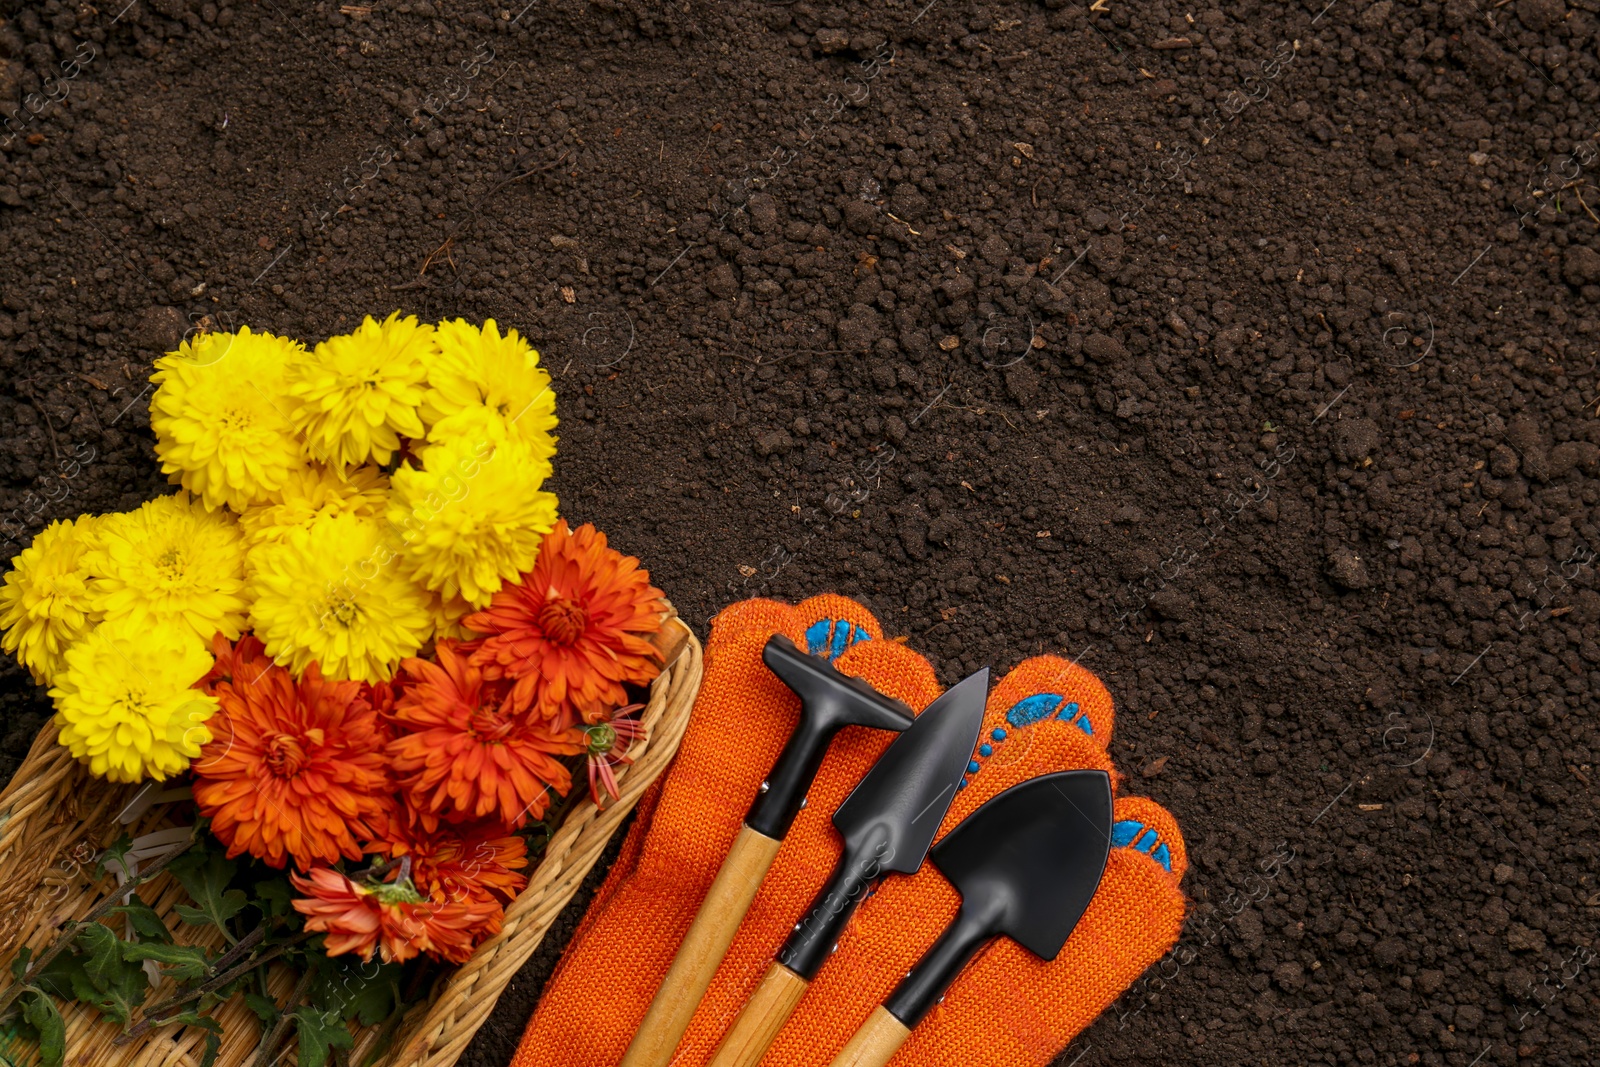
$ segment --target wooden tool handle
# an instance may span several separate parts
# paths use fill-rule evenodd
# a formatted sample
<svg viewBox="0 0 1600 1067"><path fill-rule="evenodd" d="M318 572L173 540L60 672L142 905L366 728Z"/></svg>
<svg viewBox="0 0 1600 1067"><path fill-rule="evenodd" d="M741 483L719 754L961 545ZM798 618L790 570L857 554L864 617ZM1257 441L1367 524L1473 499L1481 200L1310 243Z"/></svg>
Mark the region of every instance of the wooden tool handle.
<svg viewBox="0 0 1600 1067"><path fill-rule="evenodd" d="M909 1036L911 1031L884 1007L879 1006L833 1061L831 1067L885 1067Z"/></svg>
<svg viewBox="0 0 1600 1067"><path fill-rule="evenodd" d="M782 843L743 825L682 943L619 1067L666 1067L736 933Z"/></svg>
<svg viewBox="0 0 1600 1067"><path fill-rule="evenodd" d="M809 983L782 964L774 963L714 1052L709 1067L756 1067L760 1062L808 988Z"/></svg>

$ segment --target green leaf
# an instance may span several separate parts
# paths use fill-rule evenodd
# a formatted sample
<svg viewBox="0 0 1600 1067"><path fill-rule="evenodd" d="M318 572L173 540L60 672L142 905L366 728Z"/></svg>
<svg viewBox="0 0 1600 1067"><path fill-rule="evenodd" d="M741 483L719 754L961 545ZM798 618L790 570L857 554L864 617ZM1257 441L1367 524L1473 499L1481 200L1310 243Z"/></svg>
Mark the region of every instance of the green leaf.
<svg viewBox="0 0 1600 1067"><path fill-rule="evenodd" d="M354 1038L336 1013L319 1011L304 1005L293 1013L299 1038L298 1059L299 1067L326 1067L331 1049L336 1047L347 1050L353 1048Z"/></svg>
<svg viewBox="0 0 1600 1067"><path fill-rule="evenodd" d="M196 1027L220 1036L224 1033L223 1026L214 1018L202 1015L191 1009L170 1017L167 1021Z"/></svg>
<svg viewBox="0 0 1600 1067"><path fill-rule="evenodd" d="M269 1027L276 1021L280 1013L276 1002L270 998L257 993L247 992L244 996L244 1001L262 1022L264 1027Z"/></svg>
<svg viewBox="0 0 1600 1067"><path fill-rule="evenodd" d="M97 922L91 922L80 928L76 936L76 943L87 951L83 969L97 989L108 989L115 985L121 977L124 961L121 951L121 942L111 930Z"/></svg>
<svg viewBox="0 0 1600 1067"><path fill-rule="evenodd" d="M202 907L193 907L182 904L175 905L174 909L182 920L192 925L213 925L225 930L227 921L242 911L248 900L241 890L228 890L215 900L207 901Z"/></svg>
<svg viewBox="0 0 1600 1067"><path fill-rule="evenodd" d="M395 990L399 984L403 968L400 964L380 964L376 959L363 963L351 955L335 957L312 956L309 963L315 973L308 991L308 999L314 1008L335 1012L342 1021L359 1020L362 1025L374 1025L387 1017L395 1005Z"/></svg>
<svg viewBox="0 0 1600 1067"><path fill-rule="evenodd" d="M350 1000L350 1011L354 1018L363 1026L373 1026L387 1018L395 1006L397 985L391 981L371 982Z"/></svg>
<svg viewBox="0 0 1600 1067"><path fill-rule="evenodd" d="M129 899L126 903L112 909L111 914L125 916L139 937L148 941L171 942L171 933L154 909L135 893Z"/></svg>
<svg viewBox="0 0 1600 1067"><path fill-rule="evenodd" d="M213 961L206 951L198 946L159 944L136 942L123 942L121 948L123 960L132 961L153 960L163 966L163 973L180 983L191 983L199 981L209 973Z"/></svg>
<svg viewBox="0 0 1600 1067"><path fill-rule="evenodd" d="M11 971L14 979L19 982L23 981L31 962L33 953L30 947L21 947L11 964Z"/></svg>
<svg viewBox="0 0 1600 1067"><path fill-rule="evenodd" d="M270 918L282 918L292 914L292 890L286 879L279 877L261 881L255 884L255 895L264 914Z"/></svg>
<svg viewBox="0 0 1600 1067"><path fill-rule="evenodd" d="M220 852L209 849L202 851L192 848L170 864L168 868L194 901L196 906L177 904L174 909L184 921L194 925L213 925L227 933L227 921L244 909L248 897L240 890L226 888L237 872L237 866Z"/></svg>
<svg viewBox="0 0 1600 1067"><path fill-rule="evenodd" d="M204 1041L204 1050L199 1067L214 1067L220 1050L221 1032L207 1032Z"/></svg>
<svg viewBox="0 0 1600 1067"><path fill-rule="evenodd" d="M64 999L86 999L95 996L95 990L84 971L84 957L80 954L63 952L31 976L29 982L54 996ZM79 989L86 991L83 997L79 997Z"/></svg>
<svg viewBox="0 0 1600 1067"><path fill-rule="evenodd" d="M119 871L128 876L132 874L126 859L127 853L132 849L132 839L124 833L118 840L104 850L97 859L94 870L97 878Z"/></svg>
<svg viewBox="0 0 1600 1067"><path fill-rule="evenodd" d="M38 1033L39 1056L44 1067L63 1067L65 1051L65 1024L52 997L37 987L29 987L23 994L31 998L23 1013L24 1020Z"/></svg>
<svg viewBox="0 0 1600 1067"><path fill-rule="evenodd" d="M135 1008L142 1004L148 987L148 977L140 966L132 965L126 974L125 979L107 989L97 991L93 996L76 998L92 1005L106 1018L119 1024L127 1024Z"/></svg>
<svg viewBox="0 0 1600 1067"><path fill-rule="evenodd" d="M71 985L71 999L97 1007L103 1002L110 1005L110 1001L98 987L88 979L82 968L83 956L75 957L79 969L68 974Z"/></svg>
<svg viewBox="0 0 1600 1067"><path fill-rule="evenodd" d="M73 957L79 966L74 970L69 963L64 969L75 999L92 1005L108 1018L119 1023L126 1023L135 1007L142 1003L149 984L148 977L138 963L123 959L122 943L113 932L98 923L89 923L79 929L76 941L87 950L83 955Z"/></svg>

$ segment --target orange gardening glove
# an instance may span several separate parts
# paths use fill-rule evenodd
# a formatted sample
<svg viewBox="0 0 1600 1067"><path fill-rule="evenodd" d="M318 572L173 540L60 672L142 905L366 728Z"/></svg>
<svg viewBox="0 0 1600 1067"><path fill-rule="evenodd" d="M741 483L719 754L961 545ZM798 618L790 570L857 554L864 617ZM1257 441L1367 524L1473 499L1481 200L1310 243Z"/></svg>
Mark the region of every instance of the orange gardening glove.
<svg viewBox="0 0 1600 1067"><path fill-rule="evenodd" d="M677 761L646 798L620 857L597 895L531 1021L512 1067L613 1067L620 1059L739 828L745 811L798 717L798 700L760 662L765 639L777 631L921 712L941 691L926 660L883 635L866 609L845 598L821 595L792 608L772 601L750 600L724 611L713 626L703 687ZM1117 798L1112 852L1098 893L1057 960L1046 963L1003 937L981 952L891 1062L896 1066L1045 1065L1177 939L1185 904L1178 886L1186 864L1182 840L1170 814L1145 798ZM674 1067L702 1067L841 855L831 814L894 735L851 728L836 738L813 788L677 1052ZM927 865L915 877L889 876L866 902L763 1062L764 1067L824 1067L955 915L960 898L933 866ZM1055 657L1037 657L1020 665L991 691L979 751L943 826L946 832L985 800L1017 782L1055 770L1089 768L1115 773L1107 753L1113 718L1111 697L1091 673Z"/></svg>

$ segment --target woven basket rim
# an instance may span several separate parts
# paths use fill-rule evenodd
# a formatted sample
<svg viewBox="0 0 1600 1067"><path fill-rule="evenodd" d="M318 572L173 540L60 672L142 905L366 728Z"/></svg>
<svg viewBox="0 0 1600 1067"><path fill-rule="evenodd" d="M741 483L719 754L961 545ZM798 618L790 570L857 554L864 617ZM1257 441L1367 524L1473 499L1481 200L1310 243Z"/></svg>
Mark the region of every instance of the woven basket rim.
<svg viewBox="0 0 1600 1067"><path fill-rule="evenodd" d="M501 932L480 946L468 961L438 977L428 997L409 1012L379 1067L451 1067L489 1015L498 997L535 950L636 803L672 760L686 727L703 672L703 651L691 629L670 610L664 628L677 627L672 644L678 651L651 685L649 699L640 716L647 733L631 750L632 763L618 768L619 798L601 809L587 796L575 803L548 843L523 892L507 907ZM130 826L117 825L117 814L134 788L97 780L56 741L57 727L47 720L26 757L0 795L0 971L0 987L9 983L9 963L25 945L39 950L65 922L84 916L113 886L106 878L91 884L71 851L74 841L102 849L124 830L136 836L160 825L166 806L150 811ZM176 1025L154 1030L129 1045L112 1049L111 1040L123 1030L85 1005L65 1001L59 1005L68 1023L68 1062L105 1067L192 1067L199 1063L204 1034ZM216 1067L239 1067L250 1062L259 1033L254 1016L237 996L216 1010L226 1030L240 1039L224 1042ZM141 888L141 894L164 916L182 894L165 873ZM359 1028L349 1062L359 1063L378 1038L378 1027ZM288 994L294 974L280 967L269 986L279 1000ZM37 1055L25 1045L5 1051L20 1064ZM165 995L166 983L147 993L147 1004Z"/></svg>

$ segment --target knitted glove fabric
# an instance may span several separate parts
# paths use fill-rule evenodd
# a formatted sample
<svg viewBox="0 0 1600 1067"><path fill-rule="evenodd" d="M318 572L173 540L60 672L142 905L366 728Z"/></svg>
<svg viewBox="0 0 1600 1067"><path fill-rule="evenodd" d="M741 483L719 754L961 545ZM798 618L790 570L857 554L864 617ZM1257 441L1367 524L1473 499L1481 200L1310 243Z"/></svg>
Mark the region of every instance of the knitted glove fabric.
<svg viewBox="0 0 1600 1067"><path fill-rule="evenodd" d="M920 712L941 692L926 661L895 641L886 641L871 614L849 599L827 594L792 607L770 600L745 601L719 614L707 646L705 679L676 763L644 800L620 856L587 913L526 1031L512 1067L613 1067L620 1059L741 824L742 817L798 717L798 699L761 664L761 651L770 634L781 633ZM1116 797L1112 854L1098 893L1057 960L1046 963L1004 938L982 951L891 1062L897 1066L1044 1065L1176 941L1185 905L1178 885L1187 861L1174 819L1144 798ZM853 727L841 733L674 1058L674 1067L702 1067L841 855L831 814L894 736ZM826 1065L956 913L960 898L930 863L914 877L890 876L866 902L764 1060L765 1067ZM1114 718L1111 697L1092 674L1053 656L1019 664L990 694L980 743L941 834L999 791L1039 774L1078 767L1105 770L1120 784L1107 752Z"/></svg>

